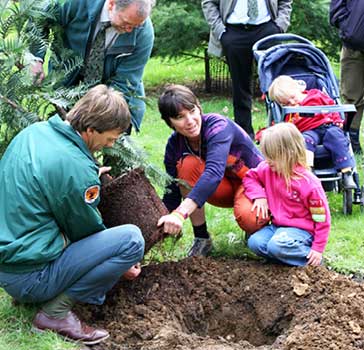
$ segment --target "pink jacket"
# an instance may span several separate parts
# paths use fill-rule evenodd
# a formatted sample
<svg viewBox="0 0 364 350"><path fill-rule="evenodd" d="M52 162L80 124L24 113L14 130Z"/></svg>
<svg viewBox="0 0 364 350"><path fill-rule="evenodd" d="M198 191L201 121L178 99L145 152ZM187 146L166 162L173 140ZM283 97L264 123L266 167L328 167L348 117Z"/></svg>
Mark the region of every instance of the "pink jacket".
<svg viewBox="0 0 364 350"><path fill-rule="evenodd" d="M290 189L287 188L284 178L280 176L270 168L265 160L255 168L249 170L243 180L246 196L253 201L258 198L267 198L269 208L272 215L272 223L277 226L296 227L310 232L314 237L312 245L312 249L319 252L323 252L327 243L330 227L331 218L326 195L318 178L306 169L297 166L298 171L303 174L303 177L298 179L292 179Z"/></svg>

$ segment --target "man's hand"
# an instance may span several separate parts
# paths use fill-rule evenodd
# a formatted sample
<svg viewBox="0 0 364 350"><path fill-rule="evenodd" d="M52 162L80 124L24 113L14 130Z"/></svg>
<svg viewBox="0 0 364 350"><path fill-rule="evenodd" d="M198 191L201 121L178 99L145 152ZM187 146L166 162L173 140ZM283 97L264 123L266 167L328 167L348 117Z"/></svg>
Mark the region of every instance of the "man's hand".
<svg viewBox="0 0 364 350"><path fill-rule="evenodd" d="M307 256L308 261L307 264L310 265L314 266L318 266L321 264L322 258L322 253L316 251L312 249L311 249L308 255Z"/></svg>
<svg viewBox="0 0 364 350"><path fill-rule="evenodd" d="M181 232L183 224L182 220L176 216L171 214L167 214L169 215L162 216L159 220L157 226L159 227L163 225L164 231L165 233L173 235L177 235Z"/></svg>
<svg viewBox="0 0 364 350"><path fill-rule="evenodd" d="M122 275L123 278L127 280L133 280L138 277L138 276L141 272L141 265L140 263L136 263L138 264L134 265Z"/></svg>
<svg viewBox="0 0 364 350"><path fill-rule="evenodd" d="M37 61L32 61L30 64L30 72L34 79L34 83L39 86L44 79L45 77L45 75L43 67L43 63L42 61L36 60Z"/></svg>
<svg viewBox="0 0 364 350"><path fill-rule="evenodd" d="M110 177L111 180L113 178L108 174L106 173L109 173L112 168L109 166L101 166L99 169L98 176L101 177L101 175L105 174Z"/></svg>

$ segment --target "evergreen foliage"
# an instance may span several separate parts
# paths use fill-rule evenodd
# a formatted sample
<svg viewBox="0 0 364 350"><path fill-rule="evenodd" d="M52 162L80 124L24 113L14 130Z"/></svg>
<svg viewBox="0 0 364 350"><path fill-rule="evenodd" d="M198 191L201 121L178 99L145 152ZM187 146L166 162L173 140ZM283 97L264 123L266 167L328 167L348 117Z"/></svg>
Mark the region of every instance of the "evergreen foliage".
<svg viewBox="0 0 364 350"><path fill-rule="evenodd" d="M153 11L152 17L155 28L156 38L154 49L154 54L168 59L175 58L184 54L193 54L200 52L207 46L209 35L209 28L204 18L201 8L201 0L182 0L178 1L162 0L158 0L157 6ZM294 0L291 7L293 7L289 32L300 35L312 41L330 57L337 59L340 45L340 41L336 29L331 26L328 18L329 4L329 0L318 0L314 1L300 0Z"/></svg>
<svg viewBox="0 0 364 350"><path fill-rule="evenodd" d="M153 54L169 58L174 58L184 54L190 55L203 50L208 38L209 33L209 29L202 14L200 0L184 0L178 1L162 0L158 0L157 4L152 13L152 18L156 34Z"/></svg>
<svg viewBox="0 0 364 350"><path fill-rule="evenodd" d="M333 59L337 60L339 57L339 49L341 46L341 42L336 29L329 22L329 8L330 0L317 0L313 1L301 0L293 0L293 9L291 19L291 26L289 27L289 31L304 37L314 42L316 46L323 50L326 55Z"/></svg>
<svg viewBox="0 0 364 350"><path fill-rule="evenodd" d="M63 78L82 64L82 59L71 56L65 49L62 57L52 55L52 46L60 47L56 40L55 32L44 33L43 29L46 21L54 17L54 8L51 2L43 0L23 0L16 2L7 1L1 2L0 9L0 77L1 81L0 90L0 157L14 136L25 127L37 121L44 120L54 113L62 111L74 103L85 91L85 87L77 87L73 89L67 89L62 86ZM34 61L34 57L31 53L31 48L46 52L53 58L52 63L54 69L50 70L41 84L37 84L30 73L30 66Z"/></svg>
<svg viewBox="0 0 364 350"><path fill-rule="evenodd" d="M161 188L164 188L166 184L171 182L174 179L155 165L149 162L147 154L136 145L128 135L124 135L116 141L113 148L104 149L103 155L107 157L108 161L107 164L112 166L111 175L116 176L126 173L133 169L142 168L148 178L152 180L153 183Z"/></svg>
<svg viewBox="0 0 364 350"><path fill-rule="evenodd" d="M0 159L11 141L20 130L37 121L47 120L51 115L57 113L64 117L67 110L86 92L90 85L82 84L69 88L62 85L63 81L77 69L83 65L83 59L73 54L70 50L64 49L60 33L60 29L55 26L49 28L48 23L55 19L56 3L52 0L33 0L7 1L0 3L0 77L1 81L0 90ZM147 157L133 144L125 138L121 138L113 149L107 152L112 155L111 159L114 175L118 175L124 171L138 167L142 167L153 182L162 183L166 177L161 171L148 164ZM29 71L35 56L30 52L34 52L45 55L46 77L39 85Z"/></svg>

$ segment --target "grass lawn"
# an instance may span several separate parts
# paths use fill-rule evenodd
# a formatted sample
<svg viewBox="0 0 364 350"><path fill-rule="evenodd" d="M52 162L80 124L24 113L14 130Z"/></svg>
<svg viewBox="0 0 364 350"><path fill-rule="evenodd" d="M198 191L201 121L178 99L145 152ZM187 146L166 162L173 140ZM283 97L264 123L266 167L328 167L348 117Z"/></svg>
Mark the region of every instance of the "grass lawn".
<svg viewBox="0 0 364 350"><path fill-rule="evenodd" d="M328 193L329 202L332 215L332 230L325 254L326 264L338 271L345 273L364 274L364 230L362 226L364 221L364 214L361 214L358 206L354 206L352 215L346 217L342 213L342 194ZM0 350L54 350L77 349L75 345L64 342L54 334L34 335L31 331L31 321L35 311L35 307L12 307L11 298L0 289ZM231 209L221 209L207 205L206 210L209 230L213 236L215 247L214 254L242 258L247 256L255 258L245 247L244 235L235 222ZM153 92L149 94L147 110L140 134L133 135L133 139L149 156L150 162L163 169L163 157L165 144L171 131L160 118L156 107L157 95ZM146 68L145 85L151 91L156 85L175 82L192 85L196 82L203 80L203 61L195 60L187 60L177 63L164 62L153 58ZM184 235L177 241L173 238L169 238L164 242L153 249L146 258L147 261L153 260L162 261L171 259L177 260L185 256L187 250L193 239L191 225L187 222L184 228ZM217 112L232 117L232 106L230 98L214 96L204 97L201 101L204 112ZM265 126L265 106L259 101L255 101L253 111L254 117L253 121L256 129ZM163 192L162 188L157 188L159 195ZM363 180L363 172L361 167L360 175Z"/></svg>

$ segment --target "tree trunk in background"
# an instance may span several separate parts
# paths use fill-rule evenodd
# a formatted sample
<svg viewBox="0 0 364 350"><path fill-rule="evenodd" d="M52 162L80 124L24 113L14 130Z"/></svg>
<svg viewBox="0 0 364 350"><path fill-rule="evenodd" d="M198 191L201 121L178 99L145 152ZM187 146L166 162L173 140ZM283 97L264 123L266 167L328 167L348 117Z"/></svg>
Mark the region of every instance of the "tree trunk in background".
<svg viewBox="0 0 364 350"><path fill-rule="evenodd" d="M164 235L163 230L157 227L157 222L161 216L168 214L168 211L145 175L142 169L135 169L124 175L120 176L109 182L103 184L101 192L101 201L98 207L102 215L105 224L108 228L119 225L126 224L135 224L141 229L145 242L145 254L149 251L154 244L163 239Z"/></svg>

